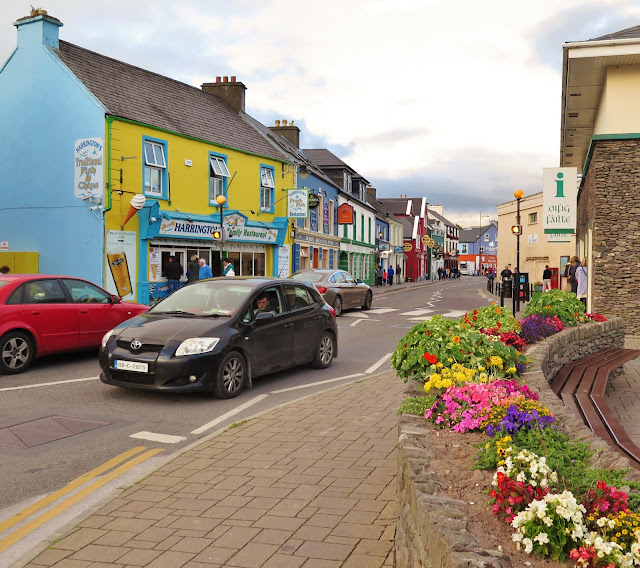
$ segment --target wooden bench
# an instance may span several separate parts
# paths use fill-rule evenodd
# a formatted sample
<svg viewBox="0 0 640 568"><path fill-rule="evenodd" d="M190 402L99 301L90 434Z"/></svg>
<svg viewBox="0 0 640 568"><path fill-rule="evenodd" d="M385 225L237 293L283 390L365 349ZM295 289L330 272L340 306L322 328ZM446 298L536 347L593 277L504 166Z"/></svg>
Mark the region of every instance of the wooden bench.
<svg viewBox="0 0 640 568"><path fill-rule="evenodd" d="M551 382L552 391L562 399L563 403L581 417L597 437L605 440L629 458L636 469L640 469L640 448L634 444L605 400L605 393L610 373L624 364L640 355L640 350L617 348L607 348L564 365Z"/></svg>

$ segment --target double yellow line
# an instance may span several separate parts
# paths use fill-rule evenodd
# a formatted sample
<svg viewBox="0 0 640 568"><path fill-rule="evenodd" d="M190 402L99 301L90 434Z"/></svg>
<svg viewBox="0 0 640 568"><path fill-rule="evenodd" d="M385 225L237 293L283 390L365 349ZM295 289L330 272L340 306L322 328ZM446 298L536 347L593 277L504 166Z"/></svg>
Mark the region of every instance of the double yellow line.
<svg viewBox="0 0 640 568"><path fill-rule="evenodd" d="M140 464L163 451L162 447L150 450L140 454L147 448L143 447L136 447L116 457L91 471L84 474L71 482L66 486L42 499L15 515L0 523L0 535L4 532L68 494L80 488L87 483L106 472L107 474L75 493L65 500L13 532L0 541L0 552L2 552L50 520L79 502L105 485ZM119 467L110 472L108 471L122 463ZM126 461L136 455L134 459Z"/></svg>

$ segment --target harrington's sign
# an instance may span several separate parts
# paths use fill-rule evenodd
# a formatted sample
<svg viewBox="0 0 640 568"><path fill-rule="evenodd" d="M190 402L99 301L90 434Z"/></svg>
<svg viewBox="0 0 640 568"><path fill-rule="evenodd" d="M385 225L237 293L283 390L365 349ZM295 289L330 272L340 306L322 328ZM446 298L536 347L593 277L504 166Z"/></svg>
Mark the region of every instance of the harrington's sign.
<svg viewBox="0 0 640 568"><path fill-rule="evenodd" d="M567 168L543 168L543 229L546 234L561 234L574 233L576 228L577 208L577 167Z"/></svg>
<svg viewBox="0 0 640 568"><path fill-rule="evenodd" d="M238 215L231 215L224 218L224 227L227 231L225 239L232 241L237 241L269 243L275 243L278 236L278 230L274 228L254 227L244 225L244 218ZM214 230L219 231L221 226L215 223L199 222L190 222L183 220L163 218L159 232L159 236L194 237L210 236Z"/></svg>
<svg viewBox="0 0 640 568"><path fill-rule="evenodd" d="M74 194L76 198L85 199L102 197L104 189L104 177L103 142L102 138L76 139L74 150Z"/></svg>

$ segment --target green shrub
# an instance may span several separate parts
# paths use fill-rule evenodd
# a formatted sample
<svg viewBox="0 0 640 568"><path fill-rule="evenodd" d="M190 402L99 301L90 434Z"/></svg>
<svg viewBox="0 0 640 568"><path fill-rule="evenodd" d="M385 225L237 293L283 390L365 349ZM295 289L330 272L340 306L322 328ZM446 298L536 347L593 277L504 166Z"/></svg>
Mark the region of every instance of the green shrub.
<svg viewBox="0 0 640 568"><path fill-rule="evenodd" d="M430 396L410 397L404 399L399 408L397 414L400 415L404 413L413 414L424 416L426 412L433 404L436 400L436 395L428 395Z"/></svg>
<svg viewBox="0 0 640 568"><path fill-rule="evenodd" d="M485 329L490 330L496 328L497 332L502 333L511 331L518 332L520 328L520 324L513 314L510 308L506 307L502 307L496 304L482 307L469 312L460 318L460 323L467 327L477 330Z"/></svg>
<svg viewBox="0 0 640 568"><path fill-rule="evenodd" d="M589 321L585 313L585 306L577 297L574 293L555 289L547 292L538 292L534 293L524 312L524 318L534 314L539 314L545 316L558 316L565 326L572 326Z"/></svg>

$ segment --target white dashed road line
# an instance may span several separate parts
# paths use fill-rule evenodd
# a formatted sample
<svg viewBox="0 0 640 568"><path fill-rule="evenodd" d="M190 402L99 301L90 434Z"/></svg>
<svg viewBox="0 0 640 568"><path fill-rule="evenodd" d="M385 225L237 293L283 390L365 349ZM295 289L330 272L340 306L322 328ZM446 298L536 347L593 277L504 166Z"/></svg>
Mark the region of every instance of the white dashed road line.
<svg viewBox="0 0 640 568"><path fill-rule="evenodd" d="M312 383L308 383L306 384L279 390L271 391L271 394L276 394L310 387L349 379L364 376L364 373L357 373L355 374L341 377Z"/></svg>
<svg viewBox="0 0 640 568"><path fill-rule="evenodd" d="M377 362L366 370L365 373L370 374L368 373L372 373L376 370L387 360L392 356L392 353L388 353L382 358Z"/></svg>
<svg viewBox="0 0 640 568"><path fill-rule="evenodd" d="M44 383L40 383L29 385L25 385L14 387L10 387L0 388L0 391L7 391L20 390L39 387L70 383L89 381L93 380L97 380L100 378L97 376L91 377L75 379L71 379L51 382Z"/></svg>

